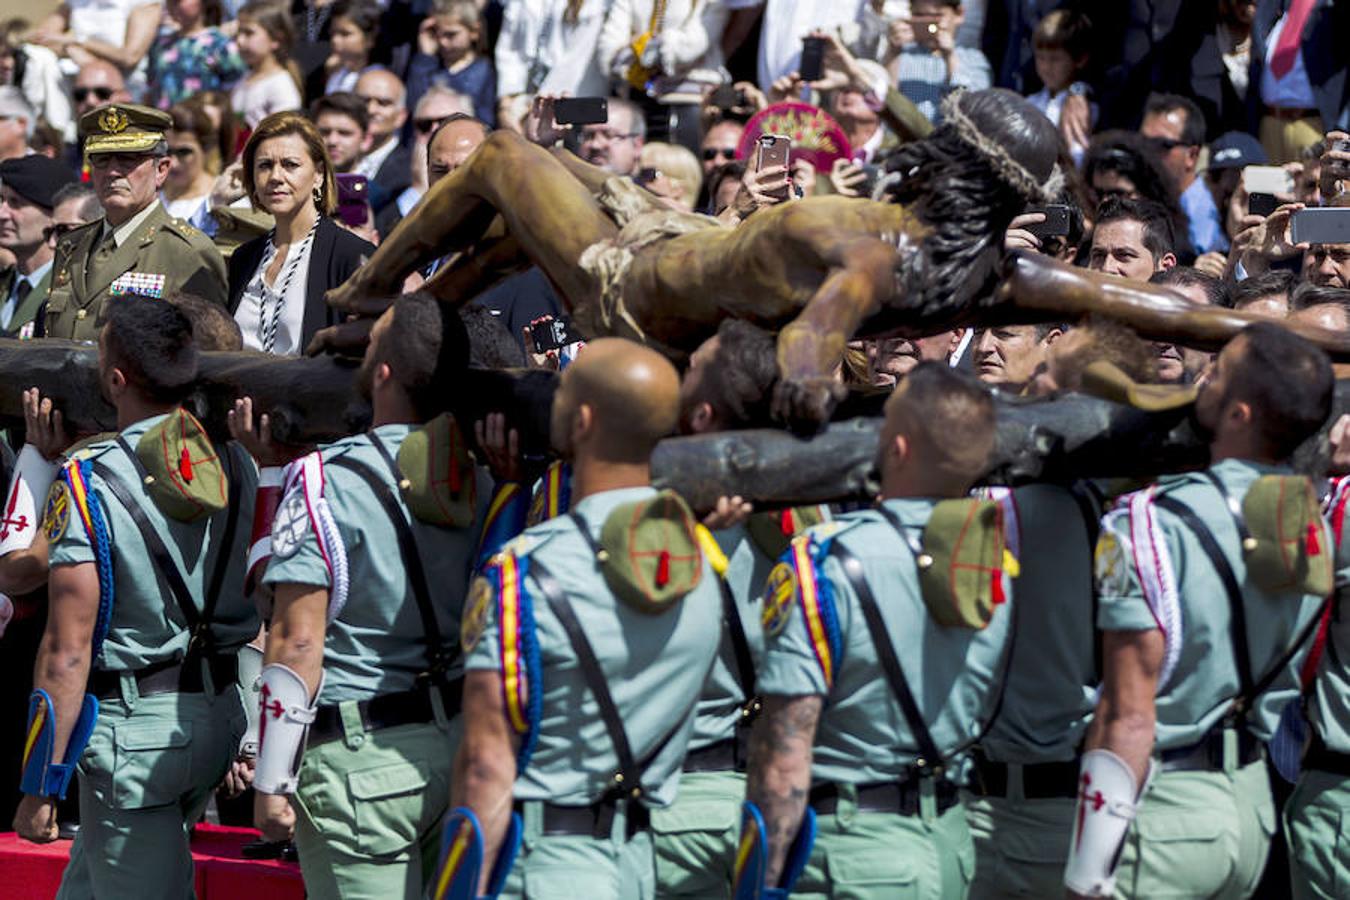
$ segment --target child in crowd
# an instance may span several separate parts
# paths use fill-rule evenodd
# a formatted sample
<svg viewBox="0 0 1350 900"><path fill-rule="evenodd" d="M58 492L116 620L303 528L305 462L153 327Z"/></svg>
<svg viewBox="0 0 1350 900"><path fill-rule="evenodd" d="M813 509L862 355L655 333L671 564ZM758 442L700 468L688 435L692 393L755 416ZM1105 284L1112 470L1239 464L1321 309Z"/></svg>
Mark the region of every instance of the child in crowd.
<svg viewBox="0 0 1350 900"><path fill-rule="evenodd" d="M232 91L231 100L234 113L251 130L263 119L275 112L301 109L303 102L299 87L299 79L289 56L295 37L294 27L288 9L270 0L253 0L239 10L236 43L239 53L248 69L248 74Z"/></svg>
<svg viewBox="0 0 1350 900"><path fill-rule="evenodd" d="M988 61L979 49L956 44L956 33L964 20L964 9L960 0L910 0L910 18L893 20L888 29L888 49L882 61L892 75L898 90L936 125L941 121L940 105L944 97L956 88L979 90L991 87L992 75Z"/></svg>
<svg viewBox="0 0 1350 900"><path fill-rule="evenodd" d="M245 73L245 67L231 40L219 27L222 21L221 0L167 0L166 9L176 28L162 30L148 54L147 82L150 86L149 103L165 110L203 90L228 89Z"/></svg>
<svg viewBox="0 0 1350 900"><path fill-rule="evenodd" d="M325 87L325 93L353 92L358 78L371 65L371 59L379 34L380 6L373 0L339 0L332 12L330 37L332 54L329 60L330 72Z"/></svg>
<svg viewBox="0 0 1350 900"><path fill-rule="evenodd" d="M1039 21L1033 34L1033 47L1036 72L1044 87L1027 99L1061 129L1076 164L1081 165L1098 113L1097 106L1089 101L1089 86L1079 79L1090 61L1091 22L1084 14L1071 10L1056 10Z"/></svg>
<svg viewBox="0 0 1350 900"><path fill-rule="evenodd" d="M472 98L475 116L490 124L495 124L496 100L495 72L485 55L485 25L478 4L472 0L434 0L430 19L419 36L419 52L411 63L407 80L409 109L415 107L416 102L430 85L439 84ZM433 54L430 45L433 34L435 49Z"/></svg>

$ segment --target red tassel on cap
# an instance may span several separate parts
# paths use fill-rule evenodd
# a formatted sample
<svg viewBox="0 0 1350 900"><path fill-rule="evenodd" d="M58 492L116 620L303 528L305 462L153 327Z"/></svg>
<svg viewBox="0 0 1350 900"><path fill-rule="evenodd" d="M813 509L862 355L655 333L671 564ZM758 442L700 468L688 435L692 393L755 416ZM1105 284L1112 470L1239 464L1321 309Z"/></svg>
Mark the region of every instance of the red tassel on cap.
<svg viewBox="0 0 1350 900"><path fill-rule="evenodd" d="M992 604L997 605L1007 602L1003 587L1002 580L1002 569L993 569L991 575L991 584Z"/></svg>
<svg viewBox="0 0 1350 900"><path fill-rule="evenodd" d="M194 479L191 459L188 449L185 447L180 450L179 467L179 473L185 482L189 483Z"/></svg>
<svg viewBox="0 0 1350 900"><path fill-rule="evenodd" d="M789 508L780 511L780 529L783 535L791 537L795 534L795 530L792 510Z"/></svg>
<svg viewBox="0 0 1350 900"><path fill-rule="evenodd" d="M655 579L657 588L663 588L669 583L670 577L670 555L668 551L662 550L659 556Z"/></svg>
<svg viewBox="0 0 1350 900"><path fill-rule="evenodd" d="M1318 536L1319 528L1317 522L1308 522L1305 544L1307 552L1309 556L1317 556L1321 553L1319 534Z"/></svg>

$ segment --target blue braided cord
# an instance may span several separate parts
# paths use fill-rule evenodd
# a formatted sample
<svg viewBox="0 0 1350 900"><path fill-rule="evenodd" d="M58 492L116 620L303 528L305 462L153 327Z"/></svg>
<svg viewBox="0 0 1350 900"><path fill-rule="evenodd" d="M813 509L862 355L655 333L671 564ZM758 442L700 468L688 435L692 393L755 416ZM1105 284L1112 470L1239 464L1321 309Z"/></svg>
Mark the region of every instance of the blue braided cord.
<svg viewBox="0 0 1350 900"><path fill-rule="evenodd" d="M92 462L85 460L77 463L84 484L92 533L88 534L94 556L100 590L98 614L93 635L92 659L98 659L110 627L115 597L115 582L110 539L101 501L92 486ZM64 477L70 487L70 476L67 472Z"/></svg>
<svg viewBox="0 0 1350 900"><path fill-rule="evenodd" d="M517 759L518 772L523 773L527 768L537 743L542 713L543 688L541 654L532 600L526 590L527 558L517 557L517 576L519 587L519 611L520 645L528 686L526 717L528 725L527 731L522 737Z"/></svg>
<svg viewBox="0 0 1350 900"><path fill-rule="evenodd" d="M833 584L826 576L821 561L828 555L830 547L834 540L833 536L820 541L812 535L811 546L808 551L814 571L821 617L827 638L834 670L833 677L837 681L843 662L843 645Z"/></svg>

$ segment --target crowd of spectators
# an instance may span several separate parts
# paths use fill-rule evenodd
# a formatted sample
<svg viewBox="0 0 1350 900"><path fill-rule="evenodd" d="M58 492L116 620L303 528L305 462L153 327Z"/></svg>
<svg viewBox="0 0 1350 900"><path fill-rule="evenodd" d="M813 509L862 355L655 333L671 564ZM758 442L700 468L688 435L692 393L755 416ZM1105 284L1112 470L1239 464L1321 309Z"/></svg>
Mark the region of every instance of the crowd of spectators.
<svg viewBox="0 0 1350 900"><path fill-rule="evenodd" d="M796 195L871 193L895 148L941 122L941 99L956 88L1007 87L1024 95L1058 127L1075 174L1062 197L1075 227L1056 241L1055 255L1106 270L1141 275L1144 257L1115 241L1102 219L1141 209L1151 257L1232 281L1296 265L1286 231L1292 204L1334 203L1319 175L1322 160L1345 161L1323 138L1350 125L1345 63L1332 42L1350 26L1350 7L1325 0L1227 0L1097 3L1062 0L411 0L68 0L41 21L11 20L0 32L0 160L39 152L81 170L79 116L109 102L138 102L168 112L170 170L160 189L163 205L229 248L275 228L273 210L247 192L242 152L267 116L294 110L320 138L315 167L336 177L332 218L367 241L378 244L433 184L460 164L492 128L513 129L544 145L563 145L615 175L632 178L673 206L738 221L760 206ZM829 115L821 127L848 142L830 154L799 134L787 169L757 167L755 114L784 101L806 102ZM560 305L537 271L508 282L480 301L507 319L513 330ZM1250 208L1242 170L1251 165L1283 166L1289 181L1269 219ZM608 97L607 121L567 126L553 119L557 97ZM1308 273L1336 272L1350 245L1308 250ZM803 39L824 42L819 78L801 78ZM239 297L254 273L236 263L229 295ZM1041 240L1015 227L1008 245L1041 250ZM295 353L316 322L305 322L280 348ZM14 254L0 235L0 266Z"/></svg>

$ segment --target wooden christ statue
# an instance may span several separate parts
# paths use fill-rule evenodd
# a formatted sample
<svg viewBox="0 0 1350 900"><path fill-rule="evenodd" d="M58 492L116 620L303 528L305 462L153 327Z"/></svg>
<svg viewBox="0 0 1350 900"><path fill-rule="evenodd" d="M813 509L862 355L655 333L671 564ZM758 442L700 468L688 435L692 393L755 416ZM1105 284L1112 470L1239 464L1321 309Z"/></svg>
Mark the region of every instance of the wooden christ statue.
<svg viewBox="0 0 1350 900"><path fill-rule="evenodd" d="M1012 92L996 89L952 94L943 105L943 122L930 136L900 148L877 201L829 197L811 198L760 210L737 228L726 227L712 218L672 211L640 188L564 153L554 154L508 132L495 132L462 166L438 182L348 282L329 293L328 302L346 312L369 317L388 305L408 274L435 260L454 255L425 286L443 301L460 306L504 276L534 263L552 280L579 329L588 336L617 335L643 340L678 359L695 349L727 317L743 318L777 333L780 380L772 402L775 418L799 431L814 431L825 422L844 391L832 374L850 338L948 328L976 318L983 304L995 303L1004 231L1028 203L1054 202L1063 184L1055 128L1034 107ZM322 336L319 344L340 345L353 329L349 324Z"/></svg>

